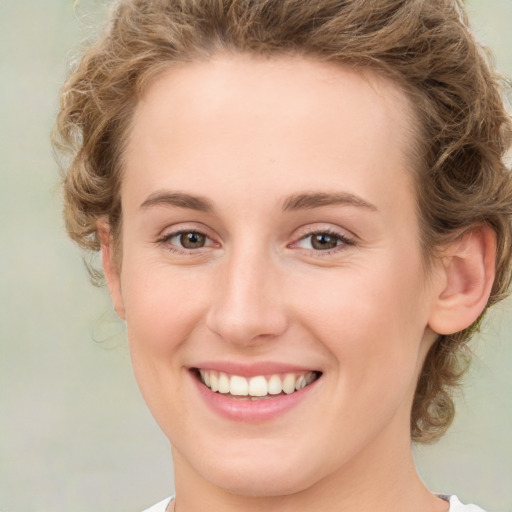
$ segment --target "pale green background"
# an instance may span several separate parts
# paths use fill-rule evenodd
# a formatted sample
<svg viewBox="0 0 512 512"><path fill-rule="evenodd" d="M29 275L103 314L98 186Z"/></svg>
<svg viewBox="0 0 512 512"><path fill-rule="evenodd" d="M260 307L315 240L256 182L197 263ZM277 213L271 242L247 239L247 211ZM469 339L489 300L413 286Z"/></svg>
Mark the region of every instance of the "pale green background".
<svg viewBox="0 0 512 512"><path fill-rule="evenodd" d="M105 11L101 1L83 0L74 6L72 0L0 0L0 267L2 275L0 293L0 512L104 512L137 511L172 492L172 471L167 443L147 412L132 377L122 326L115 318L104 290L94 289L89 283L78 251L65 237L60 216L57 172L49 144L49 134L56 109L57 93L68 63L77 52L80 42L93 34ZM426 481L436 491L457 492L462 499L477 502L491 511L512 512L512 371L512 302L508 302L495 314L494 324L474 344L477 355L466 385L465 397L459 400L458 417L448 436L436 446L417 450L418 464ZM500 71L512 74L512 0L473 0L470 5L477 34L493 48Z"/></svg>

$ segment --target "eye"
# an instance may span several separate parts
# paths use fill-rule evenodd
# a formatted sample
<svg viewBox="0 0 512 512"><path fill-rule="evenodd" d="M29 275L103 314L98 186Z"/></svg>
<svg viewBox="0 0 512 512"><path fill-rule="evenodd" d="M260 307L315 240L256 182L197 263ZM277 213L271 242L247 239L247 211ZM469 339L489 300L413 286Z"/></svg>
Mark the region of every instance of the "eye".
<svg viewBox="0 0 512 512"><path fill-rule="evenodd" d="M168 249L174 252L192 251L216 245L207 235L199 231L193 230L182 230L166 234L157 241Z"/></svg>
<svg viewBox="0 0 512 512"><path fill-rule="evenodd" d="M327 251L335 249L340 246L353 245L353 242L349 239L341 234L328 231L319 231L310 233L300 239L296 244L297 247L317 251Z"/></svg>
<svg viewBox="0 0 512 512"><path fill-rule="evenodd" d="M317 250L324 250L331 249L337 246L340 242L339 237L337 237L328 233L315 233L309 236L310 242L312 247Z"/></svg>
<svg viewBox="0 0 512 512"><path fill-rule="evenodd" d="M207 238L204 234L196 232L183 232L171 238L176 240L183 248L190 249L196 249L204 247L206 243Z"/></svg>

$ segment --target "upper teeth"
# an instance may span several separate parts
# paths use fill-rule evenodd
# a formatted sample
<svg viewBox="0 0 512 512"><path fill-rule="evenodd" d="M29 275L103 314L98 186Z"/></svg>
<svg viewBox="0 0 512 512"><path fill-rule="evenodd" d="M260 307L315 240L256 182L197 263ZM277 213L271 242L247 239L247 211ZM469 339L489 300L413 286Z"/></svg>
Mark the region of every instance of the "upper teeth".
<svg viewBox="0 0 512 512"><path fill-rule="evenodd" d="M291 373L266 376L261 375L248 378L236 375L228 375L226 373L200 369L199 372L203 383L213 391L238 396L244 396L263 397L269 394L274 395L282 393L290 394L297 390L301 389L315 380L315 372L304 372L299 374Z"/></svg>

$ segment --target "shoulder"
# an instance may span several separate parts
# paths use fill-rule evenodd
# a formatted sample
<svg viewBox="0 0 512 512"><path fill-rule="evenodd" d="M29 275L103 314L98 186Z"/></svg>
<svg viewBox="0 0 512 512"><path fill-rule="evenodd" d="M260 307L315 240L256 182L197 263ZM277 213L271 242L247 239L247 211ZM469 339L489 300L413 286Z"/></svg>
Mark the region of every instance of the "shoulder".
<svg viewBox="0 0 512 512"><path fill-rule="evenodd" d="M171 497L167 498L144 510L143 512L165 512L167 507L172 500L173 498Z"/></svg>
<svg viewBox="0 0 512 512"><path fill-rule="evenodd" d="M457 496L442 496L442 498L446 499L450 504L449 512L486 512L478 506L471 504L466 505L461 503Z"/></svg>

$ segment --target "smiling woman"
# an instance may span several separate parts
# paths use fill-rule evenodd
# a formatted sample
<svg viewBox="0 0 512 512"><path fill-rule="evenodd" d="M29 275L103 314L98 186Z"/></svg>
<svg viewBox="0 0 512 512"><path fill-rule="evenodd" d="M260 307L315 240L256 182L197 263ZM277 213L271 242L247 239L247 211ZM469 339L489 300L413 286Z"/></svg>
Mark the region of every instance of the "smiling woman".
<svg viewBox="0 0 512 512"><path fill-rule="evenodd" d="M115 309L126 324L135 377L152 414L171 443L175 472L176 498L156 505L154 511L240 510L309 511L471 511L454 497L435 496L420 481L412 460L411 441L426 442L442 435L454 416L449 392L462 372L459 356L487 307L504 296L510 281L512 179L502 160L511 140L511 125L500 99L499 84L467 29L462 4L450 0L337 2L197 0L125 0L115 4L108 32L87 52L64 86L56 136L57 147L71 152L64 180L68 232L86 249L101 250L104 271Z"/></svg>

